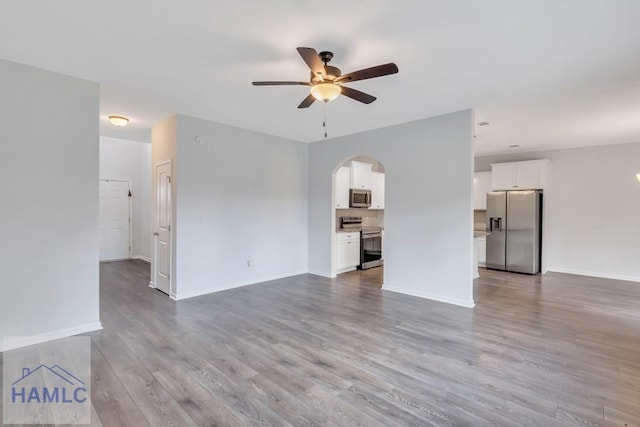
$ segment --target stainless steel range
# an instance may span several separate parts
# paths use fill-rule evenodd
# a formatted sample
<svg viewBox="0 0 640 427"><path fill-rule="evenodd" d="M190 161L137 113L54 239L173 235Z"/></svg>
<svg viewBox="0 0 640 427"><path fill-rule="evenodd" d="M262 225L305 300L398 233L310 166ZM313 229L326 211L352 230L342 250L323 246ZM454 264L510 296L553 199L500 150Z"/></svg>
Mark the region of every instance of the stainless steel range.
<svg viewBox="0 0 640 427"><path fill-rule="evenodd" d="M363 227L361 231L361 260L360 269L367 269L383 265L382 248L382 229L379 227Z"/></svg>
<svg viewBox="0 0 640 427"><path fill-rule="evenodd" d="M360 247L361 252L359 269L367 269L383 265L382 248L382 228L378 227L372 227L362 226L362 217L345 217L340 218L341 230L360 231L361 236Z"/></svg>

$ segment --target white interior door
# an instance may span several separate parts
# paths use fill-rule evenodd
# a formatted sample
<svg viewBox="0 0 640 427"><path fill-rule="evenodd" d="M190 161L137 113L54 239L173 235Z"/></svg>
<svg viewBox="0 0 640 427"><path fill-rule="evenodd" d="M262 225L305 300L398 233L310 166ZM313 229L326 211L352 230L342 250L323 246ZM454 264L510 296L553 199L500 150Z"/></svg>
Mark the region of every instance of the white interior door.
<svg viewBox="0 0 640 427"><path fill-rule="evenodd" d="M156 288L170 295L171 264L172 248L171 230L172 210L172 200L171 163L156 165L156 204L155 227L155 259L154 266L155 270L154 275Z"/></svg>
<svg viewBox="0 0 640 427"><path fill-rule="evenodd" d="M130 212L129 182L120 180L99 180L99 222L100 244L100 261L121 260L130 258Z"/></svg>

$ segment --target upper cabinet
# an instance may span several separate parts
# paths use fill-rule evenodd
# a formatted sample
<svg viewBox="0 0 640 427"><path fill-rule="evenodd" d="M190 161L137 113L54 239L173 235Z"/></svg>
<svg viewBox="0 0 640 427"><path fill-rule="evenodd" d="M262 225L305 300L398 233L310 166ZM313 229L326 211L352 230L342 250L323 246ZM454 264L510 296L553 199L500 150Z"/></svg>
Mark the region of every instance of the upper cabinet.
<svg viewBox="0 0 640 427"><path fill-rule="evenodd" d="M370 172L371 194L372 201L371 202L371 207L368 209L384 209L385 189L385 177L384 173L376 172Z"/></svg>
<svg viewBox="0 0 640 427"><path fill-rule="evenodd" d="M373 165L364 162L352 161L349 166L340 167L336 172L335 177L335 193L334 197L336 209L349 209L349 189L365 189L371 191L371 205L369 209L384 209L385 189L385 177L384 173L372 171Z"/></svg>
<svg viewBox="0 0 640 427"><path fill-rule="evenodd" d="M350 167L340 167L336 173L335 182L335 209L349 209L349 199L350 177Z"/></svg>
<svg viewBox="0 0 640 427"><path fill-rule="evenodd" d="M351 161L351 177L350 188L357 189L371 189L371 181L372 165L366 163L355 161Z"/></svg>
<svg viewBox="0 0 640 427"><path fill-rule="evenodd" d="M492 184L491 187L494 190L521 190L544 189L546 182L547 168L548 160L535 160L531 161L492 164L491 179Z"/></svg>
<svg viewBox="0 0 640 427"><path fill-rule="evenodd" d="M486 210L486 193L492 190L492 173L489 171L485 172L474 172L474 195L473 206L474 210Z"/></svg>

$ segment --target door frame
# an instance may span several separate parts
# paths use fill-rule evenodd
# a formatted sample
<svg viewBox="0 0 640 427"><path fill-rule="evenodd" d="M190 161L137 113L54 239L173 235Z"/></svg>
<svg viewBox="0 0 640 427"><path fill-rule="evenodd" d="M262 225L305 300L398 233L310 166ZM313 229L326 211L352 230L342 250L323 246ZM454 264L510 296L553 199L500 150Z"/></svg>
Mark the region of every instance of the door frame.
<svg viewBox="0 0 640 427"><path fill-rule="evenodd" d="M170 165L171 175L171 198L172 204L171 208L170 231L170 238L171 240L169 252L170 275L169 286L169 298L176 300L176 293L174 281L174 273L173 252L174 240L173 236L174 230L174 221L175 213L173 208L174 192L173 160L169 159L155 163L152 170L152 192L153 196L152 203L153 216L152 227L152 254L151 271L149 287L157 289L157 270L156 266L157 260L157 241L158 237L157 233L158 211L158 198L157 169L159 166Z"/></svg>
<svg viewBox="0 0 640 427"><path fill-rule="evenodd" d="M132 215L133 211L132 206L132 200L133 196L128 196L129 214L129 241L128 260L132 259L133 241L133 224L134 224ZM104 177L100 177L97 181L107 181L128 182L128 187L129 193L132 194L132 179L116 178ZM118 261L116 260L109 260L105 261L98 261L101 262L105 262Z"/></svg>

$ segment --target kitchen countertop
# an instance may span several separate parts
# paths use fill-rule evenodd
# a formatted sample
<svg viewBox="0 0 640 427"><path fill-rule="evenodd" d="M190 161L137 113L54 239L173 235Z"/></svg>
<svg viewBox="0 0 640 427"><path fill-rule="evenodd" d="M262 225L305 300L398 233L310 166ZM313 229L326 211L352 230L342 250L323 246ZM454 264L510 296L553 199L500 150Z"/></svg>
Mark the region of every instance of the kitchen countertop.
<svg viewBox="0 0 640 427"><path fill-rule="evenodd" d="M488 233L484 230L474 230L473 235L474 238L480 237L484 237L491 233Z"/></svg>

